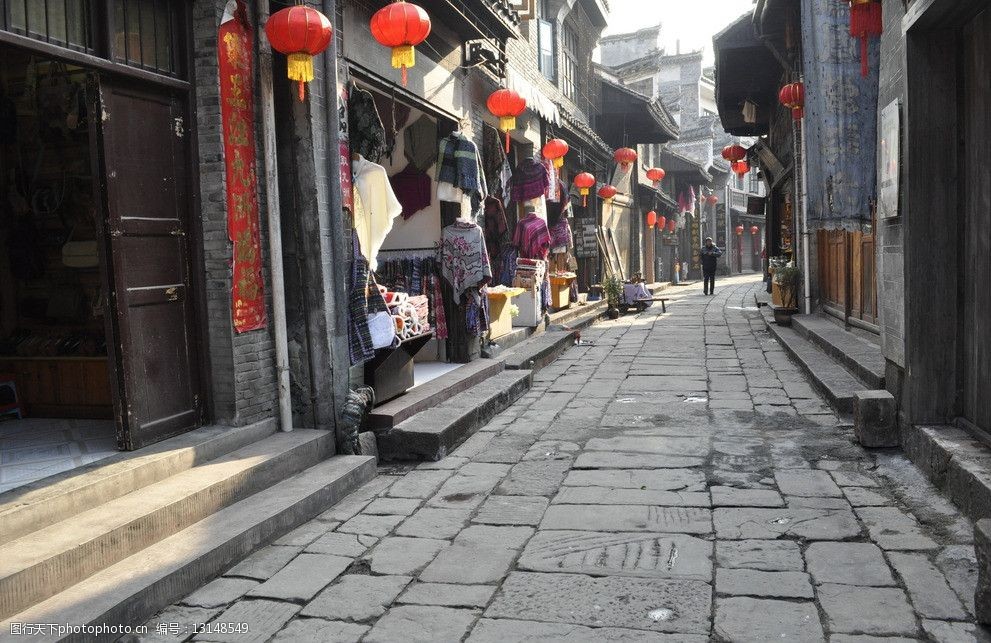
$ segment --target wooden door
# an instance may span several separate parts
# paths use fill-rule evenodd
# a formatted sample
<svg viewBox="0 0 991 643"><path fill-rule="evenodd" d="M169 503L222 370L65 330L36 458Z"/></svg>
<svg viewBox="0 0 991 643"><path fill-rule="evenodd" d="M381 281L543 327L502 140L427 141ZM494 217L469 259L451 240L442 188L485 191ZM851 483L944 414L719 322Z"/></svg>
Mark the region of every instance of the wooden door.
<svg viewBox="0 0 991 643"><path fill-rule="evenodd" d="M962 342L961 369L962 398L961 411L966 421L991 432L991 397L988 393L991 379L991 275L991 175L987 168L987 148L991 141L991 111L987 108L991 99L991 10L986 10L964 29L964 131L963 135L964 219L961 242L962 308L960 335Z"/></svg>
<svg viewBox="0 0 991 643"><path fill-rule="evenodd" d="M113 339L111 360L120 448L131 450L195 428L201 423L200 399L187 229L189 218L188 195L188 136L182 95L166 89L121 85L103 78L95 81L91 97L92 113L101 117L90 119L97 143L95 150L104 218L104 236L108 259L106 277L112 313L108 318Z"/></svg>

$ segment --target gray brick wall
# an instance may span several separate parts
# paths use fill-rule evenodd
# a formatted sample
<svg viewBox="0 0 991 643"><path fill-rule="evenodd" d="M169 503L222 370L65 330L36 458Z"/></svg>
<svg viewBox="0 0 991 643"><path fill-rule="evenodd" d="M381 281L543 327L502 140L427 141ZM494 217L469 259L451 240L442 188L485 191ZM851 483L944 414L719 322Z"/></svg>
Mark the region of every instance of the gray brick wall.
<svg viewBox="0 0 991 643"><path fill-rule="evenodd" d="M900 367L905 367L904 254L902 217L888 219L878 219L876 238L878 306L882 336L882 347L886 359ZM901 25L904 14L904 8L900 0L885 0L884 5L885 30L881 41L878 113L892 102L903 98L904 76L903 64L904 44ZM904 187L904 164L901 183Z"/></svg>
<svg viewBox="0 0 991 643"><path fill-rule="evenodd" d="M273 416L276 405L276 388L273 341L269 329L241 334L234 333L231 314L232 248L227 235L224 158L222 144L216 36L225 2L221 0L196 0L193 5L193 30L194 44L193 76L196 96L195 113L200 165L199 171L201 208L199 215L204 247L204 264L192 269L205 271L207 308L208 356L212 401L208 422L243 425ZM260 184L261 223L266 291L270 297L265 216L265 195ZM256 104L256 118L260 118L260 107ZM258 164L260 174L262 160L259 154ZM257 143L260 151L260 134Z"/></svg>

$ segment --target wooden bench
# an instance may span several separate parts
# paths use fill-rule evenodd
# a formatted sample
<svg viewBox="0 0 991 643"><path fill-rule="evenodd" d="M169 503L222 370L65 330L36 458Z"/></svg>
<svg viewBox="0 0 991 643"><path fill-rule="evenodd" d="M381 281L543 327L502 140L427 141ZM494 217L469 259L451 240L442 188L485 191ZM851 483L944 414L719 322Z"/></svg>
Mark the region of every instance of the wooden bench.
<svg viewBox="0 0 991 643"><path fill-rule="evenodd" d="M633 304L621 304L621 310L625 313L631 306L636 307L639 312L643 312L648 308L648 304L652 302L660 302L662 306L662 313L666 313L666 302L670 299L659 297L653 297L651 298L642 298L634 300Z"/></svg>

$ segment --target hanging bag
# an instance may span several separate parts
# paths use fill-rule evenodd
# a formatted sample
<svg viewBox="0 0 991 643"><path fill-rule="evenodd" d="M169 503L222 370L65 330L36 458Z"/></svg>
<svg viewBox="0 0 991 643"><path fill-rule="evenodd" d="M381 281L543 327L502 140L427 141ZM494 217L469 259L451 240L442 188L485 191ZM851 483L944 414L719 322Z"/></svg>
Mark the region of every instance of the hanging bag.
<svg viewBox="0 0 991 643"><path fill-rule="evenodd" d="M373 347L376 350L392 346L396 339L396 327L393 317L390 313L373 274L369 272L368 309L367 320Z"/></svg>

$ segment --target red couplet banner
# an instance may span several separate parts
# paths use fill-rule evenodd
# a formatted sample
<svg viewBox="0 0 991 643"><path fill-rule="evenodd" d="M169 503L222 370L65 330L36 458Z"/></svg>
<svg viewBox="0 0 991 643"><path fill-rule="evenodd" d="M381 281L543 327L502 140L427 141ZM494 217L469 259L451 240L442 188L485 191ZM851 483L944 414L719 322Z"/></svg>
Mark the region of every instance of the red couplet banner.
<svg viewBox="0 0 991 643"><path fill-rule="evenodd" d="M266 315L260 239L254 122L253 36L246 14L243 0L231 0L218 31L218 49L221 109L226 170L226 188L228 223L228 234L233 246L232 316L235 330L241 333L266 327Z"/></svg>

